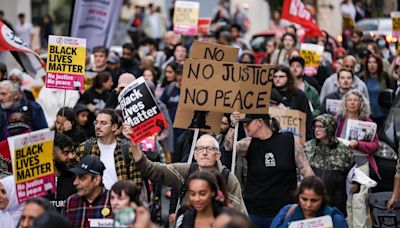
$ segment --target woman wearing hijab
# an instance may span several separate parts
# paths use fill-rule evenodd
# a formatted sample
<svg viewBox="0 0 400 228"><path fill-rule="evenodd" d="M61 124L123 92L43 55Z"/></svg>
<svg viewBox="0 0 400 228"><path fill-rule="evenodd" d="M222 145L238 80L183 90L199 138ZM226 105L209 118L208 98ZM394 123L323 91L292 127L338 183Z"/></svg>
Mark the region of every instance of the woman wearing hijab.
<svg viewBox="0 0 400 228"><path fill-rule="evenodd" d="M15 185L15 181L13 176L8 176L0 179L0 227L16 227L20 218L22 211L24 207L24 204L19 204L16 193Z"/></svg>

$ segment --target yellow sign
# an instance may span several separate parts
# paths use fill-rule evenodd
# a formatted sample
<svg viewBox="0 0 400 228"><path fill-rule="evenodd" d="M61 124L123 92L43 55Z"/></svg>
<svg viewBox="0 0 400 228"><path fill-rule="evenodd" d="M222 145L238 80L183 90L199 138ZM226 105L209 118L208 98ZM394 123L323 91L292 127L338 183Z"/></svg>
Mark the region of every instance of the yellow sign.
<svg viewBox="0 0 400 228"><path fill-rule="evenodd" d="M174 26L173 30L176 34L180 34L184 35L193 36L197 34L199 13L200 3L196 2L186 1L177 1L176 0L174 10L175 8L173 22Z"/></svg>
<svg viewBox="0 0 400 228"><path fill-rule="evenodd" d="M23 202L30 198L47 194L51 190L53 193L55 189L54 180L53 148L54 140L54 131L50 131L47 129L32 132L11 137L8 138L9 147L10 147L13 169L16 185L17 198L19 203Z"/></svg>
<svg viewBox="0 0 400 228"><path fill-rule="evenodd" d="M304 70L306 75L311 76L315 75L317 72L318 67L320 63L320 61L319 60L325 48L321 45L312 44L308 43L302 43L301 46L300 55L305 61L305 68Z"/></svg>
<svg viewBox="0 0 400 228"><path fill-rule="evenodd" d="M86 40L80 38L57 36L53 36L49 36L48 53L46 68L46 78L45 83L47 88L51 88L73 90L83 90L84 76L85 72L86 50Z"/></svg>

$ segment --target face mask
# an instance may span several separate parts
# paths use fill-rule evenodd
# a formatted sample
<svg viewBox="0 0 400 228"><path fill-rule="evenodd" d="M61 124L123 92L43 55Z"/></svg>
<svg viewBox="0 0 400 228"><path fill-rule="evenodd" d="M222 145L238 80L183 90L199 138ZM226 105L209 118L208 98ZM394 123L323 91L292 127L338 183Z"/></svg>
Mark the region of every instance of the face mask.
<svg viewBox="0 0 400 228"><path fill-rule="evenodd" d="M386 45L386 44L385 40L380 39L380 41L379 39L377 45L381 48L385 47Z"/></svg>

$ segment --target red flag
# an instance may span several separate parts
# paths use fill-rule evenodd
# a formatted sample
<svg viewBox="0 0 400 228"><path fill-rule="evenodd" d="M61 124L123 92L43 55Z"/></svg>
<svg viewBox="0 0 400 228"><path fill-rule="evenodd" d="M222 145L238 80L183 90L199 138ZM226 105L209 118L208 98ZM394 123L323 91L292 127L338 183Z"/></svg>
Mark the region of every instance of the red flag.
<svg viewBox="0 0 400 228"><path fill-rule="evenodd" d="M307 10L305 6L301 0L285 0L283 6L281 18L292 22L301 25L305 30L305 35L310 37L321 36L322 36L322 34L318 26L311 16L311 13Z"/></svg>
<svg viewBox="0 0 400 228"><path fill-rule="evenodd" d="M10 51L22 67L25 69L28 74L34 78L38 78L46 75L45 68L45 64L38 54L35 52L22 40L10 29L2 22L0 20L0 51Z"/></svg>

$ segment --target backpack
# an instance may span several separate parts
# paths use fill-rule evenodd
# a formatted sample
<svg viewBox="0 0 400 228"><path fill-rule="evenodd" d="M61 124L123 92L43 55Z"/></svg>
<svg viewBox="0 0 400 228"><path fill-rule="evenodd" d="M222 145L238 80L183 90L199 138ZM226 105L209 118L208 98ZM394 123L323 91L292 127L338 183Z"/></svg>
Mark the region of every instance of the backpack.
<svg viewBox="0 0 400 228"><path fill-rule="evenodd" d="M196 163L190 165L189 171L185 179L185 181L181 189L179 197L180 201L181 202L186 193L188 189L187 188L187 180L189 179L190 175L197 171L198 169L198 164L194 164ZM230 171L228 168L224 167L221 174L222 175L225 182L226 186L228 185L228 181L230 173Z"/></svg>
<svg viewBox="0 0 400 228"><path fill-rule="evenodd" d="M130 143L129 141L125 139L121 139L121 148L123 156L128 177L129 177L130 172L129 171L130 164L131 162L131 158L129 154L130 153L129 151ZM82 157L91 154L91 151L94 144L96 142L94 137L91 137L85 141L84 148L84 152Z"/></svg>

